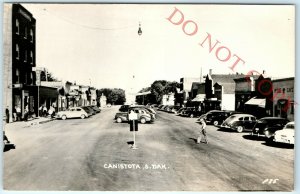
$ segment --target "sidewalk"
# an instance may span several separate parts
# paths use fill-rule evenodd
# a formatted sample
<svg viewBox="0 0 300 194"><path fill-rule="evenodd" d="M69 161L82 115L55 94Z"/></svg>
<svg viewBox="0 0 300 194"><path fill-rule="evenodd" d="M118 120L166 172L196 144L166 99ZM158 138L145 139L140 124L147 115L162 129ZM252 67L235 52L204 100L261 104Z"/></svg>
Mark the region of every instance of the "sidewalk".
<svg viewBox="0 0 300 194"><path fill-rule="evenodd" d="M4 129L15 128L23 128L32 126L45 123L55 120L56 120L56 118L52 118L49 116L47 117L37 117L28 119L28 121L19 121L8 123L3 123Z"/></svg>

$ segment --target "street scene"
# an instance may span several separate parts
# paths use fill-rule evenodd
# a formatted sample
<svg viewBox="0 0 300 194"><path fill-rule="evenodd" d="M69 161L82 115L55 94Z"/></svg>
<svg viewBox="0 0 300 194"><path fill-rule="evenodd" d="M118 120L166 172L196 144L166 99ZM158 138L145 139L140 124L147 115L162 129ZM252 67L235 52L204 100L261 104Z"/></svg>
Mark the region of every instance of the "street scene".
<svg viewBox="0 0 300 194"><path fill-rule="evenodd" d="M77 4L5 3L3 7L3 107L3 189L9 191L210 191L294 191L295 147L295 110L298 105L295 95L295 5L278 5L140 4Z"/></svg>
<svg viewBox="0 0 300 194"><path fill-rule="evenodd" d="M288 146L266 145L264 141L257 139L252 140L247 133L235 133L230 131L222 130L210 124L207 128L209 144L194 144L198 135L199 125L196 118L188 118L179 116L161 111L157 112L157 119L154 123L140 124L136 139L137 150L130 150L130 143L133 139L129 129L128 123L118 123L113 120L114 114L118 111L117 107L103 109L99 114L87 119L56 120L38 125L27 126L7 130L8 137L13 137L17 149L5 153L4 185L13 190L64 190L85 190L114 191L118 190L167 191L209 191L213 190L242 191L252 190L256 191L269 190L274 191L291 190L293 186L293 161L294 149Z"/></svg>

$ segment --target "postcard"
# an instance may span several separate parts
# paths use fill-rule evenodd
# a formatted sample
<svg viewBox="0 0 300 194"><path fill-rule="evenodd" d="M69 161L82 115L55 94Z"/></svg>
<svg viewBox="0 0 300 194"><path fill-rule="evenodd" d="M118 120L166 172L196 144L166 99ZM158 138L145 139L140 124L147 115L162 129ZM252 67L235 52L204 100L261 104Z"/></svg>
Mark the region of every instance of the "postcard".
<svg viewBox="0 0 300 194"><path fill-rule="evenodd" d="M184 4L141 4L3 3L3 105L3 189L10 191L121 191L288 191L294 191L295 109L298 104L294 98L295 62L295 5Z"/></svg>

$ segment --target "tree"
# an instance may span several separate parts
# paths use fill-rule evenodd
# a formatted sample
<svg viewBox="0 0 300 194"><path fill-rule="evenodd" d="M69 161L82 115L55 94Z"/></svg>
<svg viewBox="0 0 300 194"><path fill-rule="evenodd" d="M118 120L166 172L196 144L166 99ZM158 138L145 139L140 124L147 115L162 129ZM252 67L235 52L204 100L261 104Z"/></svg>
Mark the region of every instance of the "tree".
<svg viewBox="0 0 300 194"><path fill-rule="evenodd" d="M41 73L41 81L58 81L58 79L53 76L52 73L48 72L47 73L47 80L46 78L46 74L43 70Z"/></svg>
<svg viewBox="0 0 300 194"><path fill-rule="evenodd" d="M151 87L144 88L139 92L144 92L151 91L151 94L150 94L143 96L137 96L136 101L141 104L144 102L144 104L150 103L153 104L157 104L161 103L163 95L171 93L174 93L176 98L177 92L177 90L180 86L181 85L177 82L171 82L164 80L155 80L151 85Z"/></svg>
<svg viewBox="0 0 300 194"><path fill-rule="evenodd" d="M126 101L125 92L123 89L116 88L110 89L112 88L105 88L97 90L97 96L98 100L100 98L102 94L106 96L107 100L107 103L116 104L122 104Z"/></svg>

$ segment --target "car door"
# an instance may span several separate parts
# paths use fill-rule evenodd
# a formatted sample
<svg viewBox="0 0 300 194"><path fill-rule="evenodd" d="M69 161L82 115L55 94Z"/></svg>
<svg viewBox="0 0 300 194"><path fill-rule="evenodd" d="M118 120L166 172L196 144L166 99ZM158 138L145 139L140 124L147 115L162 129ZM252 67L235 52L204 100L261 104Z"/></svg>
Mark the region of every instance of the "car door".
<svg viewBox="0 0 300 194"><path fill-rule="evenodd" d="M75 112L75 108L70 108L70 111L69 109L67 117L70 118L74 118Z"/></svg>
<svg viewBox="0 0 300 194"><path fill-rule="evenodd" d="M250 121L251 123L250 118L251 117L247 116L243 118L244 123L244 127L245 129L249 129L250 127Z"/></svg>
<svg viewBox="0 0 300 194"><path fill-rule="evenodd" d="M80 108L76 108L76 111L74 111L74 117L81 117L83 110Z"/></svg>

